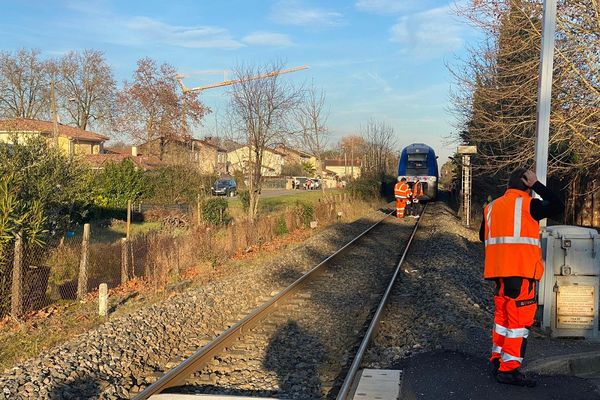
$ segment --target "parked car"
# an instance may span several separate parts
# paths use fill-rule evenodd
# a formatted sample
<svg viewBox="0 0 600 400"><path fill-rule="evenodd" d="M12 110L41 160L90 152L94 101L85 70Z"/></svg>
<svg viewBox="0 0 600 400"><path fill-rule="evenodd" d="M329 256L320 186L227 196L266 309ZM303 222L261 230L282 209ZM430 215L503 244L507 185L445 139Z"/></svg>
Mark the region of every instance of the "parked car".
<svg viewBox="0 0 600 400"><path fill-rule="evenodd" d="M237 185L234 179L220 179L213 184L212 190L212 194L217 196L220 195L224 195L230 197L234 197L237 193Z"/></svg>
<svg viewBox="0 0 600 400"><path fill-rule="evenodd" d="M293 189L299 189L302 187L304 187L306 180L310 178L307 177L292 177L292 181Z"/></svg>

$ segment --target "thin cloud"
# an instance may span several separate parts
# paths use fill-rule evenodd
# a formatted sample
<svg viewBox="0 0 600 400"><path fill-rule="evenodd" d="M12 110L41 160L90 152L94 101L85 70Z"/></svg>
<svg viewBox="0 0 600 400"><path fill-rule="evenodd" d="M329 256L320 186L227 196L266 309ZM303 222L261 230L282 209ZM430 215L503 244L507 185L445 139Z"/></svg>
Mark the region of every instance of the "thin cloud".
<svg viewBox="0 0 600 400"><path fill-rule="evenodd" d="M272 46L283 47L292 45L292 42L288 35L279 33L267 32L254 32L242 38L242 42L251 45L268 46Z"/></svg>
<svg viewBox="0 0 600 400"><path fill-rule="evenodd" d="M355 6L358 10L375 14L380 14L385 15L417 10L428 6L434 2L431 0L356 0Z"/></svg>
<svg viewBox="0 0 600 400"><path fill-rule="evenodd" d="M340 12L331 11L319 8L304 6L297 1L293 0L283 0L275 3L271 10L270 19L278 24L298 26L323 27L333 27L343 25L343 16Z"/></svg>
<svg viewBox="0 0 600 400"><path fill-rule="evenodd" d="M435 58L456 50L463 46L462 31L462 27L452 18L450 7L446 6L432 9L426 11L400 17L395 25L392 26L391 31L390 41L398 43L402 46L402 52L411 55L420 59L426 59Z"/></svg>
<svg viewBox="0 0 600 400"><path fill-rule="evenodd" d="M226 29L212 26L199 26L193 27L172 25L144 16L138 16L128 20L125 25L132 33L138 34L135 39L140 40L157 42L169 45L188 48L218 48L233 49L245 46L233 38Z"/></svg>

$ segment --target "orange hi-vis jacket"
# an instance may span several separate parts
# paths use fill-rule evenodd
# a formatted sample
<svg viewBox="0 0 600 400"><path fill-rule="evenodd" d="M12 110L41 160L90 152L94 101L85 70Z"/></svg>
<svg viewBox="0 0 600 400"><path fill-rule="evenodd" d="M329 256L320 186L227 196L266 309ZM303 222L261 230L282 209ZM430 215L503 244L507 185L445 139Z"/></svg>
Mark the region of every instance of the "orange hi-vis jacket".
<svg viewBox="0 0 600 400"><path fill-rule="evenodd" d="M406 182L397 182L394 189L395 198L398 200L399 199L408 199L408 198L411 194L410 188Z"/></svg>
<svg viewBox="0 0 600 400"><path fill-rule="evenodd" d="M544 267L541 252L539 233L539 222L532 217L530 213L531 196L523 191L515 189L508 189L503 196L493 201L484 208L485 250L485 259L484 278L488 279L500 277L521 277L539 280L544 272Z"/></svg>
<svg viewBox="0 0 600 400"><path fill-rule="evenodd" d="M418 181L414 183L413 190L413 201L415 202L419 202L419 198L423 196L424 196L424 194L423 187L421 182Z"/></svg>

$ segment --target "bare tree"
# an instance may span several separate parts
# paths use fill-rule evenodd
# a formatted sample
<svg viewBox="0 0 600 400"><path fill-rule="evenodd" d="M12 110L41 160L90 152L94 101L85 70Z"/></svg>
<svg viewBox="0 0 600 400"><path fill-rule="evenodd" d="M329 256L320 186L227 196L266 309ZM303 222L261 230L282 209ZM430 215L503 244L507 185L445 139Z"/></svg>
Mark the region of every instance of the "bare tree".
<svg viewBox="0 0 600 400"><path fill-rule="evenodd" d="M23 118L36 119L48 114L50 93L50 79L49 62L41 60L39 51L22 49L14 53L4 52L0 53L0 116L6 118Z"/></svg>
<svg viewBox="0 0 600 400"><path fill-rule="evenodd" d="M236 67L234 71L235 79L240 81L231 89L230 116L231 123L236 131L241 142L247 146L248 154L245 163L245 172L247 176L250 201L248 213L250 220L255 221L258 211L258 205L263 183L263 161L265 150L285 141L293 134L292 124L293 113L301 98L302 91L285 81L276 73L269 73L279 71L283 68L279 62L265 67L243 66ZM254 78L260 75L268 75L260 79Z"/></svg>
<svg viewBox="0 0 600 400"><path fill-rule="evenodd" d="M161 139L161 152L168 140L184 140L189 138L192 127L200 121L209 110L203 106L196 93L181 93L176 78L176 70L168 64L157 65L155 61L149 58L139 59L132 82L125 82L122 90L117 93L116 100L116 116L113 122L116 131L127 135L136 142L143 142L157 139Z"/></svg>
<svg viewBox="0 0 600 400"><path fill-rule="evenodd" d="M317 160L316 170L317 175L321 176L323 169L322 164L323 154L328 143L329 132L326 127L328 116L328 112L324 109L326 99L324 91L316 89L313 83L304 93L302 100L295 111L295 119L299 126L301 134L300 140L302 146L306 150L314 155ZM325 186L321 185L323 190Z"/></svg>
<svg viewBox="0 0 600 400"><path fill-rule="evenodd" d="M356 163L357 159L362 159L362 157L365 153L366 149L366 143L363 137L356 135L349 135L342 137L339 143L340 151L343 155L346 168L345 169L345 175L349 176L353 179L355 175L355 171L354 167Z"/></svg>
<svg viewBox="0 0 600 400"><path fill-rule="evenodd" d="M380 121L370 120L362 129L362 136L366 144L366 150L364 156L363 170L365 174L372 176L381 177L389 173L393 173L396 159L396 154L394 150L397 144L393 128L385 123Z"/></svg>
<svg viewBox="0 0 600 400"><path fill-rule="evenodd" d="M459 13L485 32L487 38L480 47L474 49L460 71L454 71L457 82L454 100L455 112L459 120L456 140L478 145L479 154L474 163L475 173L503 176L514 167L531 164L534 158L536 97L541 37L541 3L530 0L480 0L472 3L462 3ZM600 115L600 62L598 48L600 41L600 2L593 0L574 0L567 2L559 2L557 16L557 37L555 55L550 139L549 175L557 177L574 176L600 170L600 138L598 134Z"/></svg>
<svg viewBox="0 0 600 400"><path fill-rule="evenodd" d="M70 52L60 59L57 64L58 74L60 78L58 85L58 93L61 100L61 106L67 113L74 125L83 130L87 129L92 119L100 123L106 122L110 117L115 101L115 82L112 69L107 63L102 52L95 50L85 50L81 52Z"/></svg>

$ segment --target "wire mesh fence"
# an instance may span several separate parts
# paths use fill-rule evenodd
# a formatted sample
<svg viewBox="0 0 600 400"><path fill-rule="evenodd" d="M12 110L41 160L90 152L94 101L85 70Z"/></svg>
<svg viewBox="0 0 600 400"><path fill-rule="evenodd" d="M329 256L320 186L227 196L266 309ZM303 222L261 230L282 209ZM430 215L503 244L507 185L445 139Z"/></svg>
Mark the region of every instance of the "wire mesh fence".
<svg viewBox="0 0 600 400"><path fill-rule="evenodd" d="M212 226L188 223L185 228L164 226L159 229L131 237L107 241L95 237L95 233L87 223L81 235L66 237L49 237L42 243L33 244L17 235L15 239L0 246L0 318L10 314L18 317L57 302L81 298L98 287L102 283L106 283L109 288L113 288L134 278L142 278L160 288L181 277L189 270L202 262L218 263L270 242L278 236L301 229L309 228L312 221L317 220L324 224L337 220L339 209L351 214L352 206L340 198L321 201L316 205L299 204L276 214L268 214L255 221L237 221L225 226ZM197 221L191 214L187 221Z"/></svg>

